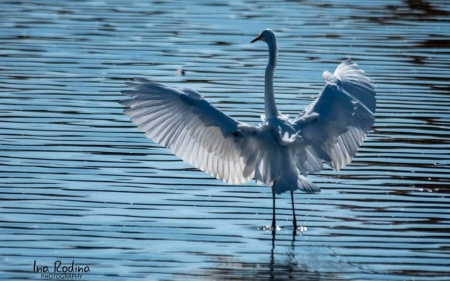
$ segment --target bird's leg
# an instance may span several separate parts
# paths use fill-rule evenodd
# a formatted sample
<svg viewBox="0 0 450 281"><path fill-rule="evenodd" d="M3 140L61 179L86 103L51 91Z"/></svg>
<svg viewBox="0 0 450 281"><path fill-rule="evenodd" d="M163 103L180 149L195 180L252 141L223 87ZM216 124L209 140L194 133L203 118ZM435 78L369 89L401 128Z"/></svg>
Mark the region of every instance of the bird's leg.
<svg viewBox="0 0 450 281"><path fill-rule="evenodd" d="M272 228L272 233L274 234L276 230L276 223L275 206L275 187L276 183L275 181L272 187L272 191L273 207L273 211Z"/></svg>
<svg viewBox="0 0 450 281"><path fill-rule="evenodd" d="M297 225L295 210L294 200L293 191L294 190L289 191L291 192L291 199L293 215L293 229L294 235L296 235Z"/></svg>

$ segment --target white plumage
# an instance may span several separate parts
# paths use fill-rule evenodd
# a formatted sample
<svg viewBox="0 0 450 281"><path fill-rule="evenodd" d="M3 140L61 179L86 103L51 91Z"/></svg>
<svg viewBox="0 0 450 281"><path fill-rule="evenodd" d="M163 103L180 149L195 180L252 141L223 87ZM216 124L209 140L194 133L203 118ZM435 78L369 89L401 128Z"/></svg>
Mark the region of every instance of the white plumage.
<svg viewBox="0 0 450 281"><path fill-rule="evenodd" d="M271 29L267 29L253 41L264 40L269 46L269 61L266 71L265 98L265 115L260 126L251 126L233 119L209 103L197 92L191 89L179 90L145 79L138 79L134 82L127 83L132 89L121 92L132 98L119 102L128 108L124 111L146 136L155 142L167 147L177 156L199 169L225 182L236 184L246 182L252 179L272 187L273 193L292 192L298 189L308 192L317 192L321 190L304 176L323 170L323 161L337 171L350 163L373 124L376 105L374 88L369 79L359 67L349 59L341 63L333 74L327 71L323 75L325 85L317 99L294 119L290 119L280 113L276 108L273 89L273 74L276 66L277 50L277 41ZM275 227L275 211L272 226ZM294 211L294 226L296 226Z"/></svg>

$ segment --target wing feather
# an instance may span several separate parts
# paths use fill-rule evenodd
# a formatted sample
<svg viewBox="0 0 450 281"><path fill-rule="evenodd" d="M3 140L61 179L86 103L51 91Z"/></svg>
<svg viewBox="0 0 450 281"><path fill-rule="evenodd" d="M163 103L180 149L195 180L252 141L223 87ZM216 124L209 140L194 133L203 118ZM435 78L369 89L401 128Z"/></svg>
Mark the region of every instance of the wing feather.
<svg viewBox="0 0 450 281"><path fill-rule="evenodd" d="M325 161L334 169L338 170L349 164L374 123L376 106L376 95L374 86L370 83L370 79L365 74L357 65L349 59L339 65L334 73L324 72L325 86L316 100L301 113L294 121L294 126L304 140L296 145L296 165L303 174L321 171L323 167L319 162Z"/></svg>
<svg viewBox="0 0 450 281"><path fill-rule="evenodd" d="M128 108L123 112L130 117L132 121L149 138L158 143L171 149L173 153L185 161L217 178L230 183L240 183L245 182L253 178L255 170L255 159L258 152L258 145L254 145L256 138L251 136L260 129L234 120L209 103L196 91L189 89L181 91L149 80L138 78L135 82L125 83L134 90L124 90L123 94L132 98L119 102ZM244 149L250 147L254 149Z"/></svg>

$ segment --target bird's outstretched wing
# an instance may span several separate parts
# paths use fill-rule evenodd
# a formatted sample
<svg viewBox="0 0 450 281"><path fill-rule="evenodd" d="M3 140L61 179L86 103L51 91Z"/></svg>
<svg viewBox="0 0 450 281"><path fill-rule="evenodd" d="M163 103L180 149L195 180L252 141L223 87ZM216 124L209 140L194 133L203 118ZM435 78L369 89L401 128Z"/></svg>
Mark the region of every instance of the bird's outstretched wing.
<svg viewBox="0 0 450 281"><path fill-rule="evenodd" d="M247 135L256 134L259 128L244 124L228 116L205 100L198 92L188 89L182 91L145 79L136 79L135 82L126 83L134 90L121 91L125 95L133 98L119 102L128 108L124 111L146 136L156 142L171 149L173 153L185 161L219 179L229 183L240 183L245 182L253 178L255 167L246 165L246 159L252 156L244 148L251 144L245 141Z"/></svg>
<svg viewBox="0 0 450 281"><path fill-rule="evenodd" d="M362 70L358 69L357 64L348 59L340 64L332 75L328 70L323 75L325 86L316 100L301 113L294 121L294 126L304 141L297 144L295 155L298 168L304 174L320 171L323 167L322 160L328 163L333 169L338 170L349 164L369 131L373 125L375 119L374 115L376 107L376 98L375 88Z"/></svg>

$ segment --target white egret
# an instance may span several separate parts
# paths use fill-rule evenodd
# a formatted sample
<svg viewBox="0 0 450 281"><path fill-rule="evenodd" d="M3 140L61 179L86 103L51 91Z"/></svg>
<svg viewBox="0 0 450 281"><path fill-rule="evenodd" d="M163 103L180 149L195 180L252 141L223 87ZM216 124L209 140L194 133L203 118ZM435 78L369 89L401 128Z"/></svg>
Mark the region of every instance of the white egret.
<svg viewBox="0 0 450 281"><path fill-rule="evenodd" d="M121 92L132 98L119 102L128 108L124 111L145 135L157 143L169 148L177 156L199 169L227 183L237 184L246 182L254 178L258 183L263 183L272 188L273 207L272 231L276 230L275 205L275 194L280 194L287 191L291 192L294 232L297 228L294 205L293 192L298 189L305 192L317 192L321 190L304 176L321 171L324 162L337 171L350 163L373 124L376 102L374 87L367 76L349 59L341 63L333 74L327 71L323 73L324 87L314 102L293 119L281 114L276 108L273 86L274 71L277 63L277 41L273 30L266 29L250 43L260 40L267 43L269 51L269 60L265 73L265 114L262 118L263 123L256 127L238 121L230 117L205 100L197 91L190 89L180 90L145 79L138 78L133 82L126 84L134 89Z"/></svg>

